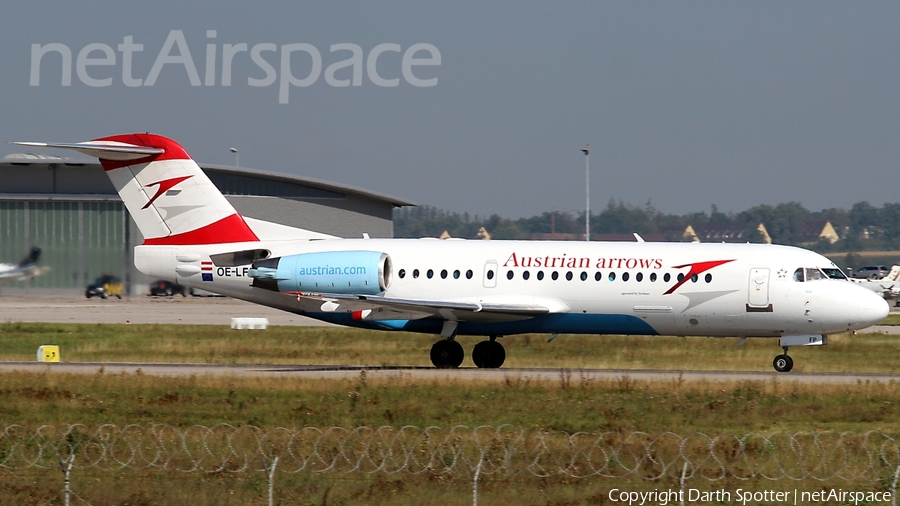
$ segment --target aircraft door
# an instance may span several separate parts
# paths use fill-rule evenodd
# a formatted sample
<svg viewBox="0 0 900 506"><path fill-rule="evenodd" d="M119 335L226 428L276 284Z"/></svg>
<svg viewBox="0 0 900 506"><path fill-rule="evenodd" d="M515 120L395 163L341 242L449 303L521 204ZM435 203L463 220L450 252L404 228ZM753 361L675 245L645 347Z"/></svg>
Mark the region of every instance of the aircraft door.
<svg viewBox="0 0 900 506"><path fill-rule="evenodd" d="M485 263L483 278L483 283L484 287L489 288L496 287L498 274L499 274L498 268L498 264L495 260L490 260Z"/></svg>
<svg viewBox="0 0 900 506"><path fill-rule="evenodd" d="M752 268L749 275L748 292L748 305L751 307L763 308L769 306L769 269L765 268Z"/></svg>

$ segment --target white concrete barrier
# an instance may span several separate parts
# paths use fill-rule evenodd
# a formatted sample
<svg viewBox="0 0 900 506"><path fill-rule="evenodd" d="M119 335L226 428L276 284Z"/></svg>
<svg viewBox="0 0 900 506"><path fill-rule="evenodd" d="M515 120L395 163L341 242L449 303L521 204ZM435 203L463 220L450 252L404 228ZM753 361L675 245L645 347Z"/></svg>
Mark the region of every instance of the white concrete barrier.
<svg viewBox="0 0 900 506"><path fill-rule="evenodd" d="M231 319L231 329L266 329L269 323L267 318L239 317L235 317Z"/></svg>

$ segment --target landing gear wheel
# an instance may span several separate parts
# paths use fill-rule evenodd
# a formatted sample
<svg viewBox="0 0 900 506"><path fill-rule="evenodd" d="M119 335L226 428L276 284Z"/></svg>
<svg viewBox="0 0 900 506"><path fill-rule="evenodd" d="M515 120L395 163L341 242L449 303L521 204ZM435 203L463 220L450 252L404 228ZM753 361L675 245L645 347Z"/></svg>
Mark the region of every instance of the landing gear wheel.
<svg viewBox="0 0 900 506"><path fill-rule="evenodd" d="M498 342L492 340L479 342L472 350L472 359L476 366L480 368L500 368L505 361L506 355L504 347Z"/></svg>
<svg viewBox="0 0 900 506"><path fill-rule="evenodd" d="M793 361L791 357L786 354L776 356L773 362L773 366L777 372L790 372L793 366Z"/></svg>
<svg viewBox="0 0 900 506"><path fill-rule="evenodd" d="M451 340L442 340L435 343L431 348L430 357L433 364L436 368L445 369L458 368L464 360L464 351L462 347L458 342Z"/></svg>

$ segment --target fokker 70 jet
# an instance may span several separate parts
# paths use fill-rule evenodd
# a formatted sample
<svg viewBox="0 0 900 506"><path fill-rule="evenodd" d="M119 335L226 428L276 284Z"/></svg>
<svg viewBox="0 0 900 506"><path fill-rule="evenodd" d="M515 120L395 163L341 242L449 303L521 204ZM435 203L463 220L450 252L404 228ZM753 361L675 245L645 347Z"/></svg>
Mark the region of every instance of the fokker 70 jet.
<svg viewBox="0 0 900 506"><path fill-rule="evenodd" d="M785 373L794 366L787 347L826 344L828 335L861 329L883 320L890 310L886 301L874 292L847 280L841 270L826 257L801 248L763 244L616 242L489 241L414 239L347 239L240 216L179 143L159 135L142 133L109 136L82 143L18 143L23 145L70 149L98 158L146 240L134 250L135 267L148 275L330 322L369 329L410 331L440 335L429 356L437 368L456 368L464 361L464 348L454 339L458 335L486 336L470 352L477 367L498 368L507 354L497 338L520 333L662 335L777 338L783 352L774 358L774 369Z"/></svg>

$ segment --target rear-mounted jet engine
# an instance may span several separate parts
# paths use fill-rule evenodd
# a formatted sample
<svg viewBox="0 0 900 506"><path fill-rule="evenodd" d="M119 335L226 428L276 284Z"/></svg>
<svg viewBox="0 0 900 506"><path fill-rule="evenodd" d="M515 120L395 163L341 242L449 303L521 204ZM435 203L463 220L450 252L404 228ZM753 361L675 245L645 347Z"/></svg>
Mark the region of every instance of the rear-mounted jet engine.
<svg viewBox="0 0 900 506"><path fill-rule="evenodd" d="M253 279L252 286L274 291L290 293L303 292L374 295L382 293L391 285L392 265L390 257L386 253L370 251L334 251L300 254L259 260L253 263L248 275Z"/></svg>

